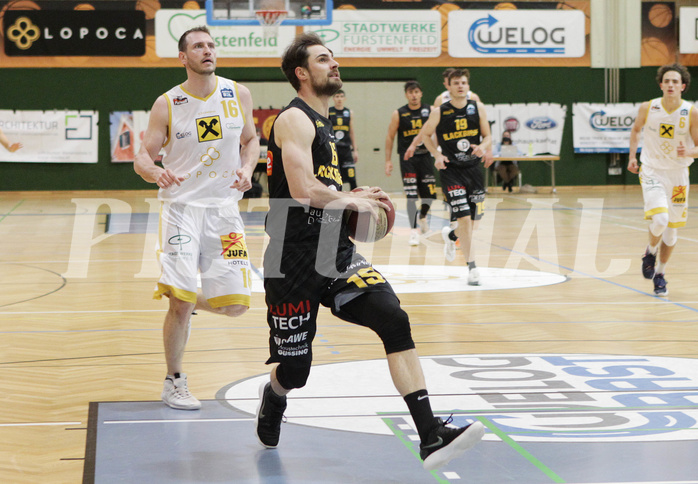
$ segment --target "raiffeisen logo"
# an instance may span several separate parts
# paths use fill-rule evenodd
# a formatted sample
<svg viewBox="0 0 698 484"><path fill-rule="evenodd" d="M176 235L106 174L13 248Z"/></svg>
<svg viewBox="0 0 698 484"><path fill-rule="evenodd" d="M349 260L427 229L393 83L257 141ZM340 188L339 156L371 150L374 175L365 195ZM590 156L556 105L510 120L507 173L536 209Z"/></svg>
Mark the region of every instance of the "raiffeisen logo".
<svg viewBox="0 0 698 484"><path fill-rule="evenodd" d="M585 54L585 18L582 11L535 10L494 11L484 13L471 10L457 10L449 13L449 55L456 57L500 56L505 57L579 57Z"/></svg>
<svg viewBox="0 0 698 484"><path fill-rule="evenodd" d="M590 120L589 120L591 128L597 131L630 131L635 120L635 116L608 116L605 111L597 111L591 115Z"/></svg>

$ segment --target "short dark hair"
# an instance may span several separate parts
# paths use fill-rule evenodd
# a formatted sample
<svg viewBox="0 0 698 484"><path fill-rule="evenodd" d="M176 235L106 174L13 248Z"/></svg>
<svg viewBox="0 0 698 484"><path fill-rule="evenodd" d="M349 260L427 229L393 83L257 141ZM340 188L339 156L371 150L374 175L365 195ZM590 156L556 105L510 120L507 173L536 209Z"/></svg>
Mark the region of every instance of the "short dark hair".
<svg viewBox="0 0 698 484"><path fill-rule="evenodd" d="M442 73L442 77L444 78L444 80L448 79L450 74L454 69L455 68L448 67L450 68L446 68Z"/></svg>
<svg viewBox="0 0 698 484"><path fill-rule="evenodd" d="M421 86L418 81L414 80L410 80L405 83L404 87L404 91L407 92L408 90L417 89L422 90Z"/></svg>
<svg viewBox="0 0 698 484"><path fill-rule="evenodd" d="M190 33L195 32L203 32L211 36L210 32L206 25L198 26L190 29L183 33L180 38L178 42L178 46L179 52L186 52L187 44L187 37Z"/></svg>
<svg viewBox="0 0 698 484"><path fill-rule="evenodd" d="M341 94L346 95L344 91L342 89L338 89L340 90L336 91L334 95Z"/></svg>
<svg viewBox="0 0 698 484"><path fill-rule="evenodd" d="M453 69L448 78L448 82L450 85L451 80L455 78L466 77L469 82L470 78L469 71L466 69Z"/></svg>
<svg viewBox="0 0 698 484"><path fill-rule="evenodd" d="M314 32L306 32L297 36L294 40L286 49L282 57L281 69L288 80L297 92L300 88L300 81L296 75L295 71L297 67L308 68L308 50L310 46L319 45L325 47L324 43L320 36Z"/></svg>
<svg viewBox="0 0 698 484"><path fill-rule="evenodd" d="M662 66L658 69L656 79L656 80L659 85L663 81L663 77L667 72L672 71L678 72L681 75L682 83L686 85L684 91L688 91L690 85L691 79L691 75L686 67L678 63L674 63Z"/></svg>

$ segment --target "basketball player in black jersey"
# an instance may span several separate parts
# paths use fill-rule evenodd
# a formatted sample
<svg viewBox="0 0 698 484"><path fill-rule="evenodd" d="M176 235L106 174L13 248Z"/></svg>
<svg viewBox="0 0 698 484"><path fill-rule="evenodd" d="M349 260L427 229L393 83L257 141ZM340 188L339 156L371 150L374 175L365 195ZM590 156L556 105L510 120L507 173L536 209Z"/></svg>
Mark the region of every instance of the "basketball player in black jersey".
<svg viewBox="0 0 698 484"><path fill-rule="evenodd" d="M404 159L405 153L425 122L429 118L432 107L422 102L422 90L420 84L416 81L408 81L404 87L405 93L408 103L392 113L385 144L385 174L390 177L393 168L391 156L395 136L397 135L397 150L399 158L404 191L407 199L407 210L411 228L409 244L413 246L419 245L420 235L428 231L427 215L432 202L436 197L436 184L434 170L434 161L427 149L422 145L417 146L413 156L408 159ZM416 201L419 196L422 201L418 218Z"/></svg>
<svg viewBox="0 0 698 484"><path fill-rule="evenodd" d="M358 149L356 145L356 138L354 132L354 127L353 112L344 105L346 98L346 93L341 89L333 96L334 104L329 110L329 118L332 124L336 142L337 152L339 157L340 169L342 177L344 183L349 183L351 189L357 188L356 175L356 164L358 161Z"/></svg>
<svg viewBox="0 0 698 484"><path fill-rule="evenodd" d="M391 286L363 257L355 253L342 212L345 207L377 216L378 208L388 208L379 199L387 196L377 186L360 192L343 192L333 131L328 118L329 98L342 86L337 63L318 35L309 31L298 36L285 52L282 61L282 70L299 95L277 116L270 134L267 166L269 183L270 207L265 227L270 241L264 257L264 280L268 313L270 356L267 363L277 363L271 372L271 381L261 386L256 428L257 436L264 447L273 448L278 445L282 420L287 403L286 395L293 389L303 387L309 375L312 359L312 342L316 332L316 321L320 304L329 308L339 318L372 329L382 340L394 384L406 402L421 439L421 456L428 471L439 467L479 441L484 433L484 426L478 421L462 428L451 428L433 415L422 370L411 334L409 320Z"/></svg>
<svg viewBox="0 0 698 484"><path fill-rule="evenodd" d="M488 169L493 159L484 160L485 155L491 148L491 134L483 103L467 98L468 79L463 71L456 69L449 76L449 91L452 99L433 111L421 132L425 145L435 158L435 166L440 170L442 188L457 220L457 225L454 231L444 226L443 233L446 244L446 258L452 261L455 257L455 240L460 239L461 249L469 266L468 285L480 285L479 272L475 264L472 246L472 235L483 213L485 192L483 172L479 165L482 161ZM431 137L435 132L441 153Z"/></svg>

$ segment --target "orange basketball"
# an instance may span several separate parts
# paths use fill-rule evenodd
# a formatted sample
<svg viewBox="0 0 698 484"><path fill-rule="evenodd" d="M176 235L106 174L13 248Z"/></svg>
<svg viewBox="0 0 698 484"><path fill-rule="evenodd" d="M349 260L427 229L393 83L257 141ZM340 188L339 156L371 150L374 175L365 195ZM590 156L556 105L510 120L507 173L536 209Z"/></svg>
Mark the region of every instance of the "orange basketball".
<svg viewBox="0 0 698 484"><path fill-rule="evenodd" d="M673 19L673 14L671 9L668 5L659 3L652 6L648 14L648 18L650 22L654 27L661 28L667 27Z"/></svg>
<svg viewBox="0 0 698 484"><path fill-rule="evenodd" d="M445 3L431 9L436 10L441 14L442 45L442 52L448 52L448 16L449 12L456 10L460 10L460 7L454 4L449 3Z"/></svg>
<svg viewBox="0 0 698 484"><path fill-rule="evenodd" d="M156 13L161 7L159 0L138 0L136 4L136 10L141 10L145 12L146 19L153 19Z"/></svg>
<svg viewBox="0 0 698 484"><path fill-rule="evenodd" d="M660 39L653 37L642 39L641 61L642 65L665 65L674 62L674 54L666 43Z"/></svg>
<svg viewBox="0 0 698 484"><path fill-rule="evenodd" d="M93 5L86 3L82 3L84 4L79 4L74 7L74 10L83 11L88 11L95 10L95 8Z"/></svg>
<svg viewBox="0 0 698 484"><path fill-rule="evenodd" d="M351 5L343 4L345 5L341 5L335 8L337 10L357 10L355 6Z"/></svg>
<svg viewBox="0 0 698 484"><path fill-rule="evenodd" d="M10 10L41 10L38 4L32 1L26 0L17 0L15 1L11 1L3 7L0 13L0 18L1 20L4 16L5 11Z"/></svg>
<svg viewBox="0 0 698 484"><path fill-rule="evenodd" d="M189 0L191 1L187 1L183 4L182 9L186 9L199 10L200 8L199 4L197 1Z"/></svg>
<svg viewBox="0 0 698 484"><path fill-rule="evenodd" d="M41 8L35 2L28 0L14 0L16 1L11 1L3 8L3 12L6 10L40 10Z"/></svg>
<svg viewBox="0 0 698 484"><path fill-rule="evenodd" d="M516 10L517 8L515 5L509 2L503 2L494 6L494 10Z"/></svg>

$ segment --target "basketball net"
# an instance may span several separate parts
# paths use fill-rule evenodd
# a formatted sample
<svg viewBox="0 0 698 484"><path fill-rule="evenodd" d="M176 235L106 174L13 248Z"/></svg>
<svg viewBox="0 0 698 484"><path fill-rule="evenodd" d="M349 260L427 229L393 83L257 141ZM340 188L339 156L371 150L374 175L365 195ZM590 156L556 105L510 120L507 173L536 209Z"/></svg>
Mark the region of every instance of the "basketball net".
<svg viewBox="0 0 698 484"><path fill-rule="evenodd" d="M284 10L258 10L254 12L257 19L263 28L263 33L265 38L277 37L278 33L278 28L281 23L288 15L288 11Z"/></svg>

